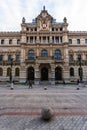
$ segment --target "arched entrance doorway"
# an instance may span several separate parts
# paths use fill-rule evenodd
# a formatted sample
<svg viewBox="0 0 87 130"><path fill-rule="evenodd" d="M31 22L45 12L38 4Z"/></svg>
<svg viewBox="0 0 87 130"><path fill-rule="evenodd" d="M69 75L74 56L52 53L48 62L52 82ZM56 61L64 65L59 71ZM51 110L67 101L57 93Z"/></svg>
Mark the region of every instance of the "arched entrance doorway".
<svg viewBox="0 0 87 130"><path fill-rule="evenodd" d="M55 70L55 80L62 80L62 68L60 67L56 67Z"/></svg>
<svg viewBox="0 0 87 130"><path fill-rule="evenodd" d="M27 71L27 79L30 80L34 80L34 68L33 67L29 67Z"/></svg>
<svg viewBox="0 0 87 130"><path fill-rule="evenodd" d="M47 81L48 79L48 68L44 67L41 69L41 81Z"/></svg>

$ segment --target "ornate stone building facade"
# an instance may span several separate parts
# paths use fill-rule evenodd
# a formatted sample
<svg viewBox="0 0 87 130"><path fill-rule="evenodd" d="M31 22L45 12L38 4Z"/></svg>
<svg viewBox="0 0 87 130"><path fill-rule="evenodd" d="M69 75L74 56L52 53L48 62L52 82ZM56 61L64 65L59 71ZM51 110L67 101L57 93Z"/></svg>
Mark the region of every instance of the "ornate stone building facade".
<svg viewBox="0 0 87 130"><path fill-rule="evenodd" d="M79 79L79 64L78 60L80 56L81 60L82 68L82 74L83 80L87 80L87 32L81 31L69 31L68 29L68 25L66 17L65 19L64 17L63 22L56 22L56 21L48 12L44 7L40 14L30 23L26 23L26 22L25 18L22 19L21 30L20 32L0 32L0 80L9 80L11 73L11 58L13 58L13 62L12 71L13 79L17 81L24 81L31 79L33 80L35 84L39 84L43 81L47 81L52 84L53 84L57 81L61 81L63 80L68 81L75 80Z"/></svg>

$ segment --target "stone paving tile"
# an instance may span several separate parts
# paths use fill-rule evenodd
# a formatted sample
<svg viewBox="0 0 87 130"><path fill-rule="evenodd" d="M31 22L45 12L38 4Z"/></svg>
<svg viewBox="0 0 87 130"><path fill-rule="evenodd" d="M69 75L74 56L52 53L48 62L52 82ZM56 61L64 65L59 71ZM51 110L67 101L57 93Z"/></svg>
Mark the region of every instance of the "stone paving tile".
<svg viewBox="0 0 87 130"><path fill-rule="evenodd" d="M0 130L87 130L87 116L75 116L77 117L71 116L72 117L68 116L66 117L64 116L55 117L49 122L44 122L43 119L42 121L40 117L36 117L20 116L22 117L16 116L11 117L7 116L4 116L0 118Z"/></svg>
<svg viewBox="0 0 87 130"><path fill-rule="evenodd" d="M34 88L32 89L28 89L28 86L15 86L14 90L10 90L10 88L5 86L0 86L0 130L87 130L87 88L80 88L80 91L76 90L76 86L70 87L72 86L47 86L48 88L48 90L44 90L44 86L34 86ZM54 111L55 115L53 119L49 122L45 122L42 120L41 120L40 116L41 108L44 106L50 106Z"/></svg>

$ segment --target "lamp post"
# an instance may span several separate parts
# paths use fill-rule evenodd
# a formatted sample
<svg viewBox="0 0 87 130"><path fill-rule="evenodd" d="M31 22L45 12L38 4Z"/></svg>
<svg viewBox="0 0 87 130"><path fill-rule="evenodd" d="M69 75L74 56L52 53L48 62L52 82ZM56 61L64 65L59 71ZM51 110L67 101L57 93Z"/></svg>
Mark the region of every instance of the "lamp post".
<svg viewBox="0 0 87 130"><path fill-rule="evenodd" d="M78 82L82 83L83 81L82 77L83 79L82 74L82 70L81 61L81 57L78 58L79 62L79 71L80 81Z"/></svg>
<svg viewBox="0 0 87 130"><path fill-rule="evenodd" d="M13 62L13 58L11 58L11 78L10 76L11 82L11 90L15 89L13 87L13 81L12 70Z"/></svg>
<svg viewBox="0 0 87 130"><path fill-rule="evenodd" d="M79 65L79 79L80 77L79 82L77 89L79 89L79 87L85 87L85 84L83 82L83 77L82 66L81 61L81 57L82 56L78 57Z"/></svg>

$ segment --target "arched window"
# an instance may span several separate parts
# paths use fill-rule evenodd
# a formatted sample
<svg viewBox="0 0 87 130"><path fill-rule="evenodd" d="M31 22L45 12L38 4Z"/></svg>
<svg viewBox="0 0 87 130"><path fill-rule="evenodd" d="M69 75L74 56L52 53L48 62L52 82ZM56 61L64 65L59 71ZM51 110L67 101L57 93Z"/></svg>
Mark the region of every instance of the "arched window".
<svg viewBox="0 0 87 130"><path fill-rule="evenodd" d="M28 53L28 59L34 59L34 50L29 50Z"/></svg>
<svg viewBox="0 0 87 130"><path fill-rule="evenodd" d="M0 68L0 76L3 76L3 70L4 69Z"/></svg>
<svg viewBox="0 0 87 130"><path fill-rule="evenodd" d="M34 72L35 74L34 69L33 67L29 67L27 70L27 79L30 80L34 80Z"/></svg>
<svg viewBox="0 0 87 130"><path fill-rule="evenodd" d="M58 67L55 68L55 80L62 80L62 68L58 66Z"/></svg>
<svg viewBox="0 0 87 130"><path fill-rule="evenodd" d="M70 68L70 76L74 76L74 68Z"/></svg>
<svg viewBox="0 0 87 130"><path fill-rule="evenodd" d="M54 57L56 59L61 59L61 51L59 50L55 50Z"/></svg>
<svg viewBox="0 0 87 130"><path fill-rule="evenodd" d="M15 76L19 76L20 75L20 71L19 68L16 68L15 71Z"/></svg>
<svg viewBox="0 0 87 130"><path fill-rule="evenodd" d="M7 68L7 76L11 76L11 68Z"/></svg>
<svg viewBox="0 0 87 130"><path fill-rule="evenodd" d="M42 50L41 52L41 56L46 57L48 56L48 51L46 50Z"/></svg>

